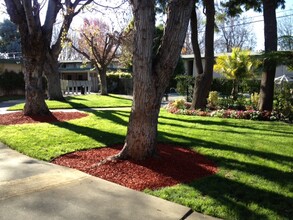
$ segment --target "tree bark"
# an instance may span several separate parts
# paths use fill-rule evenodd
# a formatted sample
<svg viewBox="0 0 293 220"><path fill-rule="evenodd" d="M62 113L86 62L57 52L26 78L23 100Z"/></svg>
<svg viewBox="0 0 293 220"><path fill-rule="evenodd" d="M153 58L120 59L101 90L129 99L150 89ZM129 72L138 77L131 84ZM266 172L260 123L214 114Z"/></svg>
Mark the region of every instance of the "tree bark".
<svg viewBox="0 0 293 220"><path fill-rule="evenodd" d="M107 71L107 67L101 67L103 68L99 68L98 71L100 78L101 94L102 95L108 95L107 82L107 77L106 73Z"/></svg>
<svg viewBox="0 0 293 220"><path fill-rule="evenodd" d="M47 79L47 83L48 97L49 100L54 100L63 101L65 100L62 93L61 86L60 78L59 65L58 59L56 59L50 55L47 54L47 58L46 60L44 73Z"/></svg>
<svg viewBox="0 0 293 220"><path fill-rule="evenodd" d="M161 43L161 46L155 57L152 51L155 28L155 0L146 1L138 0L132 0L131 2L133 9L135 23L134 42L133 65L133 79L134 83L133 94L133 101L126 139L125 144L123 148L117 157L122 158L131 158L135 160L141 160L155 155L157 151L156 145L157 141L157 127L161 101L169 81L178 61L186 33L192 7L194 4L194 0L171 0L168 6L168 12L165 30Z"/></svg>
<svg viewBox="0 0 293 220"><path fill-rule="evenodd" d="M213 76L214 54L214 35L215 17L214 19L215 13L215 8L214 1L205 1L206 12L207 22L206 20L205 41L205 64L203 72L199 72L195 79L195 82L193 92L193 98L191 106L192 109L205 109L207 103L207 99L210 89L212 81ZM201 55L197 48L198 46L198 42L196 39L192 41L194 50L196 54L194 55L201 57ZM196 58L196 64L198 71L202 70L201 63L201 58ZM193 23L192 28L195 33L195 27ZM194 37L194 35L191 36Z"/></svg>
<svg viewBox="0 0 293 220"><path fill-rule="evenodd" d="M233 79L233 85L232 89L231 94L233 98L233 100L237 100L238 92L239 83L237 79Z"/></svg>
<svg viewBox="0 0 293 220"><path fill-rule="evenodd" d="M273 109L274 87L274 81L276 69L276 64L274 61L266 59L264 62L264 70L262 74L260 92L259 107L258 105L259 110L263 111L265 110L270 111ZM277 32L276 9L276 1L264 0L263 3L264 30L265 40L265 52L277 51Z"/></svg>
<svg viewBox="0 0 293 220"><path fill-rule="evenodd" d="M44 63L45 61L45 57L43 54L44 49L44 45L42 39L39 35L35 36L28 35L25 31L20 31L21 36L22 34L21 40L26 42L25 47L22 41L22 45L23 65L24 70L25 92L25 97L24 115L44 115L51 114L45 102L45 93L44 93L42 77ZM33 50L30 48L34 48Z"/></svg>

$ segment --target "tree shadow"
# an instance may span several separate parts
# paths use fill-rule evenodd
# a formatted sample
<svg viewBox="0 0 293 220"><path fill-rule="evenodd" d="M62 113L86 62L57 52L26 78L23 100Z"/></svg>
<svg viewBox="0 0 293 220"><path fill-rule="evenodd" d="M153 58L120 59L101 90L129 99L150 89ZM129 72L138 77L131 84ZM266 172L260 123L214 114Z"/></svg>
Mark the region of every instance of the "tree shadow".
<svg viewBox="0 0 293 220"><path fill-rule="evenodd" d="M212 198L221 204L227 207L227 208L231 214L230 218L237 219L267 219L269 218L268 214L263 214L257 213L257 210L251 210L251 206L255 204L265 209L267 209L276 213L283 219L290 219L293 214L293 206L292 208L293 201L292 197L287 196L263 189L253 187L247 184L225 178L218 175L214 175L206 179L204 179L188 184L187 185L201 192L202 195L211 197ZM232 212L234 216L232 218Z"/></svg>
<svg viewBox="0 0 293 220"><path fill-rule="evenodd" d="M61 122L63 123L54 123L55 126L69 130L74 132L78 134L84 135L91 138L96 141L102 143L106 146L111 145L116 143L120 143L124 141L125 137L124 135L121 135L114 132L113 133L109 132L102 131L94 128L86 127L66 122Z"/></svg>
<svg viewBox="0 0 293 220"><path fill-rule="evenodd" d="M209 119L209 117L204 117L201 119L186 119L177 117L177 118L160 115L160 118L170 120L184 122L194 124L199 123L197 124L206 125L212 125L230 127L237 128L250 129L254 131L257 130L262 131L266 131L270 132L273 131L266 128L268 124L261 126L264 128L257 128L254 123L250 125L248 124L252 122L256 122L258 121L254 121L242 119L230 119L233 120L238 120L234 122L225 121L227 120L223 119L221 120L223 121L216 121L212 119L214 118ZM293 132L286 132L288 131L274 129L273 132L288 135L286 134L291 135L293 136ZM282 122L278 122L283 124L284 126L288 126L288 124ZM269 123L271 122L266 122L262 121L265 123ZM241 121L241 124L238 122ZM192 117L194 116L189 116ZM196 116L199 117L201 116Z"/></svg>

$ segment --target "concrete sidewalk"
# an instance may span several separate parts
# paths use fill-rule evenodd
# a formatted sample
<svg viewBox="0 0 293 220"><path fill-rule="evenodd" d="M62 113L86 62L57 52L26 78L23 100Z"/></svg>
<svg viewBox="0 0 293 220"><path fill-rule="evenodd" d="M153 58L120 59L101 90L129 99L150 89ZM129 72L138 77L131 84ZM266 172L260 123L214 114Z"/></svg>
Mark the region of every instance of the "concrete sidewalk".
<svg viewBox="0 0 293 220"><path fill-rule="evenodd" d="M3 220L60 220L58 219L79 220L97 219L126 220L136 219L143 220L152 220L185 219L189 220L202 219L216 219L214 218L193 212L188 208L168 201L126 188L122 186L91 176L79 171L30 158L15 151L0 143L0 219Z"/></svg>

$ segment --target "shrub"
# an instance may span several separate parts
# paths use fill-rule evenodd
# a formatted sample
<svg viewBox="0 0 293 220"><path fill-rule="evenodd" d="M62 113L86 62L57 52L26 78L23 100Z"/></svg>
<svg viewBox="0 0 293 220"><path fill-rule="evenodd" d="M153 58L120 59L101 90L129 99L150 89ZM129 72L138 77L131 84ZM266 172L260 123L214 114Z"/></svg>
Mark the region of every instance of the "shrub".
<svg viewBox="0 0 293 220"><path fill-rule="evenodd" d="M132 73L119 70L117 71L111 71L107 72L107 82L108 92L122 94L131 94L132 92Z"/></svg>
<svg viewBox="0 0 293 220"><path fill-rule="evenodd" d="M9 93L13 93L13 91L18 90L22 90L24 91L25 86L23 73L17 73L13 71L9 71L5 70L2 75L1 73L0 76L0 88Z"/></svg>
<svg viewBox="0 0 293 220"><path fill-rule="evenodd" d="M260 97L258 93L254 92L255 93L251 94L251 100L250 98L251 102L251 103L254 109L257 109L258 104L259 100L259 96Z"/></svg>
<svg viewBox="0 0 293 220"><path fill-rule="evenodd" d="M280 86L276 87L275 91L274 110L282 114L289 120L293 120L293 96L292 89L290 83L287 83L283 82Z"/></svg>
<svg viewBox="0 0 293 220"><path fill-rule="evenodd" d="M219 96L217 91L211 91L210 93L209 91L208 102L208 107L212 109L215 109L217 107L218 103Z"/></svg>
<svg viewBox="0 0 293 220"><path fill-rule="evenodd" d="M187 99L187 101L191 100L191 96L193 88L194 79L195 78L189 75L178 75L174 78L177 80L177 85L176 89L178 93L182 95L186 95Z"/></svg>

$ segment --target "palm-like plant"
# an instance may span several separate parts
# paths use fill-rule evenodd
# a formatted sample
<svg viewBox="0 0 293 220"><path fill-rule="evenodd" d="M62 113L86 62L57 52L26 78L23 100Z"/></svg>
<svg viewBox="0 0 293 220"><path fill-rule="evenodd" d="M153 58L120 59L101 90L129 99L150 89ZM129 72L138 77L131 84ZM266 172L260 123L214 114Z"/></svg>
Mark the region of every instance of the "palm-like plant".
<svg viewBox="0 0 293 220"><path fill-rule="evenodd" d="M233 88L231 94L233 97L233 99L237 99L238 90L238 86L241 80L245 78L251 78L253 75L255 68L252 68L257 65L257 61L256 61L251 58L250 51L248 50L242 50L239 48L233 48L232 51L231 55L225 54L217 57L216 62L214 66L214 71L225 76L228 80L229 79L233 80Z"/></svg>

